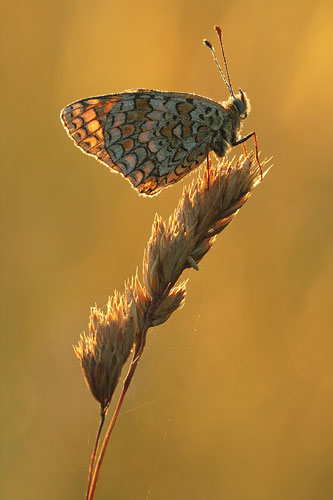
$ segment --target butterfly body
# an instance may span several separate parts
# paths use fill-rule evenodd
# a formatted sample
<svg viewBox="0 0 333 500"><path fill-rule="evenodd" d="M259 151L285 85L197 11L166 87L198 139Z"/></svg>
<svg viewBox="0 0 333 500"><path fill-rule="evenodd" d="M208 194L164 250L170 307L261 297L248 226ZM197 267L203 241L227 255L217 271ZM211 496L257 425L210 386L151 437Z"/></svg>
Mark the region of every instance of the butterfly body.
<svg viewBox="0 0 333 500"><path fill-rule="evenodd" d="M177 182L203 162L212 150L220 157L224 156L228 148L244 141L240 135L242 121L250 110L248 98L242 92L221 103L193 94L140 89L125 92L83 99L66 106L61 113L61 119L69 135L80 149L86 153L95 157L114 171L121 173L139 193L147 195L155 195L162 189Z"/></svg>

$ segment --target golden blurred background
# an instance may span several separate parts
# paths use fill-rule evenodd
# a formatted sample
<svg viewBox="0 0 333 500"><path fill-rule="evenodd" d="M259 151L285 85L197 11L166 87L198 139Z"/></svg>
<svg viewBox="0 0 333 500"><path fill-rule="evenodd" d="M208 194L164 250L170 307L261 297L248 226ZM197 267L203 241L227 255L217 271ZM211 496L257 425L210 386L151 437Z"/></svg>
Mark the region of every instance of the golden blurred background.
<svg viewBox="0 0 333 500"><path fill-rule="evenodd" d="M126 181L74 147L58 119L61 108L76 99L138 87L195 93L220 101L228 98L226 88L202 39L209 38L219 51L213 24L221 24L233 86L246 90L254 109L244 124L244 133L256 130L263 158L273 156L273 169L200 265L200 273L191 272L185 307L151 334L108 450L95 499L191 500L328 500L333 498L332 247L332 97L332 2L290 2L195 0L127 2L71 0L52 2L34 0L30 2L9 2L2 8L1 47L1 105L3 237L1 386L2 499L84 499L88 465L98 422L98 406L86 388L72 346L87 327L90 305L103 306L114 289L123 290L123 282L140 267L155 211L167 218L177 203L183 188L197 173L151 199L139 197ZM240 147L228 156L243 152Z"/></svg>

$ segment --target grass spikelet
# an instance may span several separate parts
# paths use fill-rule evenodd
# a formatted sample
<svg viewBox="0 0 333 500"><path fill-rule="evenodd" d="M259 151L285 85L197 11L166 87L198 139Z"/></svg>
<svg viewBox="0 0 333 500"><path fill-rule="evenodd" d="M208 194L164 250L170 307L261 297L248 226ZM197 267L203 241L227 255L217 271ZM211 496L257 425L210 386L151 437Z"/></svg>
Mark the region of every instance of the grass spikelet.
<svg viewBox="0 0 333 500"><path fill-rule="evenodd" d="M216 169L205 170L203 176L184 189L182 197L176 209L167 222L157 215L153 222L151 235L143 258L142 283L137 275L125 284L125 291L123 296L116 292L113 298L109 300L106 313L92 307L88 334L83 334L75 351L81 364L85 379L93 395L101 403L102 418L95 445L90 468L86 500L93 500L101 466L107 445L124 399L144 349L148 330L167 321L172 314L183 306L186 294L186 283L176 284L184 270L188 268L199 270L198 264L212 246L216 238L230 223L249 197L252 190L261 181L261 176L251 157L241 158L236 162L222 161ZM100 433L111 398L120 376L121 370L132 349L133 355L120 395L97 458L97 452Z"/></svg>

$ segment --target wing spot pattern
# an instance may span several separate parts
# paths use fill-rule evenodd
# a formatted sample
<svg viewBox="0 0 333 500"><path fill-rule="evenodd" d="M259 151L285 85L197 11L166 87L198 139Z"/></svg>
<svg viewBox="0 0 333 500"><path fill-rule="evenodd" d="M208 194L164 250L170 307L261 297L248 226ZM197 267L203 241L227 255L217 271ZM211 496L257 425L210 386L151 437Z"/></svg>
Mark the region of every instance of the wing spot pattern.
<svg viewBox="0 0 333 500"><path fill-rule="evenodd" d="M112 169L122 173L142 194L154 195L164 187L177 181L199 165L205 159L207 146L219 150L219 142L222 133L226 110L223 106L208 99L198 96L188 97L189 94L141 90L81 100L66 107L62 114L62 119L69 134L82 150L98 158Z"/></svg>

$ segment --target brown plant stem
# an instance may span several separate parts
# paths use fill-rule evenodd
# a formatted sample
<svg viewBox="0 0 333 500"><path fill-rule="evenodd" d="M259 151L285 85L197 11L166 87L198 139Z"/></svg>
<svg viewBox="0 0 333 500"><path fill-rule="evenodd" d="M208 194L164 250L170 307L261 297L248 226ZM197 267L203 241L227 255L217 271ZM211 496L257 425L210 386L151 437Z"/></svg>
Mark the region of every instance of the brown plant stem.
<svg viewBox="0 0 333 500"><path fill-rule="evenodd" d="M94 465L96 460L97 452L103 426L104 426L106 413L107 413L108 405L101 411L101 419L97 434L96 436L95 443L93 451L91 458L91 464L90 462L88 481L87 487L86 500L88 500L88 497L94 469Z"/></svg>

